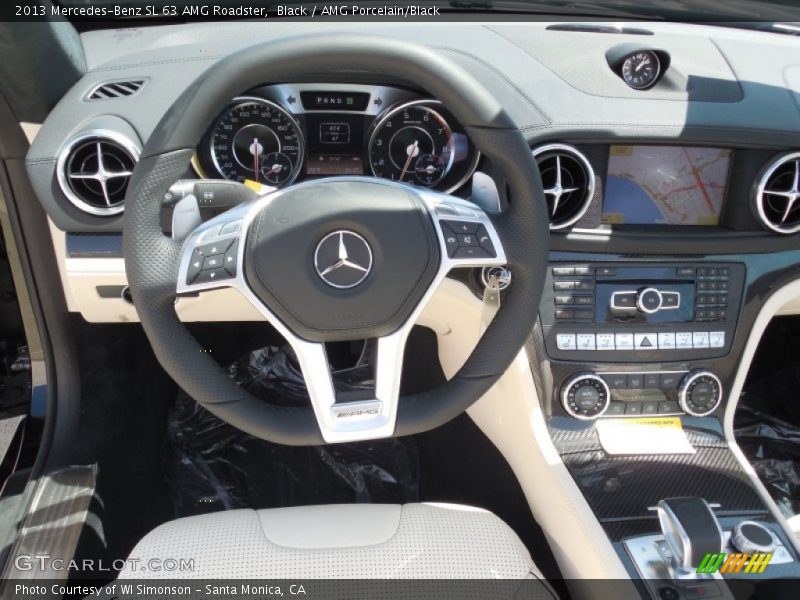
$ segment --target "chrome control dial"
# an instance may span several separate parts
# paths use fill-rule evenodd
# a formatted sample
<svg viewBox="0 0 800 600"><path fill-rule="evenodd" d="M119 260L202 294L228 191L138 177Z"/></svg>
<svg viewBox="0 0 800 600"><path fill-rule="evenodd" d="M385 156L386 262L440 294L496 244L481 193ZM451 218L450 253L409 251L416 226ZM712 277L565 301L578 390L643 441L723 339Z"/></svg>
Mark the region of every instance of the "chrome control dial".
<svg viewBox="0 0 800 600"><path fill-rule="evenodd" d="M731 542L738 551L749 554L758 553L769 553L774 552L778 545L778 541L774 533L763 524L753 521L741 521L734 528L731 534Z"/></svg>
<svg viewBox="0 0 800 600"><path fill-rule="evenodd" d="M687 374L682 381L678 390L678 400L683 411L690 415L700 417L709 415L719 406L722 396L722 384L718 377L708 370L695 370Z"/></svg>
<svg viewBox="0 0 800 600"><path fill-rule="evenodd" d="M576 419L585 420L593 420L603 415L609 406L611 396L609 388L605 381L596 374L589 372L583 372L572 377L563 385L561 395L562 404L566 412Z"/></svg>

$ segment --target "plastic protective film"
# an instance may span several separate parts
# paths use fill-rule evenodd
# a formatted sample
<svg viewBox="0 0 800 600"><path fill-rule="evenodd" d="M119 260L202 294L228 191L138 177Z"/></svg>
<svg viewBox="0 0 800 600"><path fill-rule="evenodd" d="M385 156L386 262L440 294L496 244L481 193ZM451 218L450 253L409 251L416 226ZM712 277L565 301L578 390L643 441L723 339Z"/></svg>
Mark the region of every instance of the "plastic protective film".
<svg viewBox="0 0 800 600"><path fill-rule="evenodd" d="M797 400L796 385L799 375L794 368L787 368L748 384L737 409L735 421L735 437L763 483L786 517L800 514L800 404Z"/></svg>
<svg viewBox="0 0 800 600"><path fill-rule="evenodd" d="M417 501L418 492L418 458L416 448L410 439L394 439L314 447L292 447L273 444L244 433L217 418L181 391L169 416L168 438L169 448L166 471L176 515L184 516L235 508L262 508L323 503L378 502L404 503ZM252 352L228 366L229 376L253 395L271 403L289 406L310 406L305 385L293 353L290 348L267 347ZM335 384L338 390L357 389L371 382L372 370L368 363L367 352L363 352L355 366L334 372Z"/></svg>

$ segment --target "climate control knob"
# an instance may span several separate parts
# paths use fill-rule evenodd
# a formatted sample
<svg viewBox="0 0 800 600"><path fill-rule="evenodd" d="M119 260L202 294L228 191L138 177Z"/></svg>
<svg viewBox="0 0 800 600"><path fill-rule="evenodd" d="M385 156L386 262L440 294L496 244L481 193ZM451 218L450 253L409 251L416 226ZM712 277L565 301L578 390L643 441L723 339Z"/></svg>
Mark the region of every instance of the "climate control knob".
<svg viewBox="0 0 800 600"><path fill-rule="evenodd" d="M602 378L591 372L585 372L574 375L563 385L561 396L562 404L566 412L576 419L591 420L600 417L608 408L610 401L610 391L608 386Z"/></svg>
<svg viewBox="0 0 800 600"><path fill-rule="evenodd" d="M678 390L678 398L681 408L689 415L700 417L708 415L714 411L719 405L722 397L722 385L718 377L708 370L695 370L687 374L682 381Z"/></svg>

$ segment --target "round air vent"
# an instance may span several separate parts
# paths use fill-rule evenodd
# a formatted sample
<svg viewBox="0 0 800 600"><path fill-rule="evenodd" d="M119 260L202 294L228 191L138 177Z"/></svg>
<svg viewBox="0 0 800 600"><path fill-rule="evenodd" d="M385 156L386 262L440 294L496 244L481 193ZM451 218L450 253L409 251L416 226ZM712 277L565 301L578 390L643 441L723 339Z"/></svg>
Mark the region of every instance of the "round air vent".
<svg viewBox="0 0 800 600"><path fill-rule="evenodd" d="M119 214L124 210L124 200L128 182L139 156L139 150L131 140L117 133L110 131L88 131L71 138L65 145L58 157L57 176L60 187L68 199L77 207L83 211L93 215L108 216Z"/></svg>
<svg viewBox="0 0 800 600"><path fill-rule="evenodd" d="M791 234L800 231L800 152L795 152L781 157L770 165L763 173L758 181L755 200L759 218L766 227L773 231L783 234Z"/></svg>
<svg viewBox="0 0 800 600"><path fill-rule="evenodd" d="M587 158L574 147L562 144L549 144L535 148L532 152L539 166L550 217L550 230L562 229L575 224L586 212L593 197L595 185L595 174Z"/></svg>

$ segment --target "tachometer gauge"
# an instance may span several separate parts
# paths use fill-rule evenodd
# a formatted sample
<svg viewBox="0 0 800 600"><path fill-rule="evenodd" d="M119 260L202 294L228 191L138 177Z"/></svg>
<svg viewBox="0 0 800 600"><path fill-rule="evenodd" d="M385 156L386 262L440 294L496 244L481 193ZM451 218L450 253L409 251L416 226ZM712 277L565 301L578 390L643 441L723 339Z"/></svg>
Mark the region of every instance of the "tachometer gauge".
<svg viewBox="0 0 800 600"><path fill-rule="evenodd" d="M218 119L211 133L211 158L220 175L228 179L241 182L248 179L275 185L285 185L292 182L300 171L303 155L303 138L298 124L288 112L275 103L257 97L239 97L231 105Z"/></svg>
<svg viewBox="0 0 800 600"><path fill-rule="evenodd" d="M377 119L370 134L366 159L374 176L431 188L447 193L453 192L464 184L473 174L481 155L468 138L464 129L450 112L438 101L430 99L420 99L389 108Z"/></svg>
<svg viewBox="0 0 800 600"><path fill-rule="evenodd" d="M371 136L369 146L369 163L374 176L410 183L429 185L416 177L416 163L420 157L432 155L438 156L442 162L442 175L446 174L452 164L455 154L453 132L447 121L425 101L416 101L393 108L377 122Z"/></svg>

